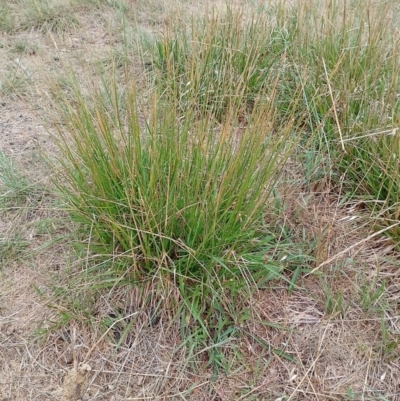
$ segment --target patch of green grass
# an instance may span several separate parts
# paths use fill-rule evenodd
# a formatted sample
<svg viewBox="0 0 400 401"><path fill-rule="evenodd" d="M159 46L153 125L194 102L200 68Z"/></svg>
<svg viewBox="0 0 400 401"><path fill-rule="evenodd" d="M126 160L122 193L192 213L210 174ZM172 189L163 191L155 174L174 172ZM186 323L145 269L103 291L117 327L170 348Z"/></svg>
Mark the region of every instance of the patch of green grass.
<svg viewBox="0 0 400 401"><path fill-rule="evenodd" d="M400 115L398 96L400 88L400 61L397 36L393 35L395 18L388 2L377 6L334 2L330 7L323 7L323 13L317 13L311 4L302 4L290 8L290 13L282 6L264 11L262 18L249 18L237 13L230 14L224 19L205 19L199 23L193 22L191 30L183 32L180 26L154 42L153 48L147 44L150 63L156 71L161 71L161 80L183 104L186 96L196 95L200 105L190 105L221 116L225 108L239 99L250 109L254 97L264 101L273 90L278 121L286 124L291 117L302 129L298 157L304 168L307 180L310 184L324 178L337 184L342 174L354 196L365 199L376 219L378 229L387 226L389 234L397 241L400 233L396 223L400 216L399 163L399 135L397 127ZM208 37L209 32L214 41Z"/></svg>
<svg viewBox="0 0 400 401"><path fill-rule="evenodd" d="M5 214L10 211L15 211L18 213L13 215L15 219L11 225L10 229L2 232L0 239L0 265L5 266L7 263L14 262L22 257L30 243L24 239L22 233L19 218L20 212L24 212L27 200L32 193L33 186L28 184L26 180L13 165L9 158L8 158L0 151L0 210Z"/></svg>
<svg viewBox="0 0 400 401"><path fill-rule="evenodd" d="M24 53L26 50L28 46L27 41L25 40L20 40L16 42L14 46L14 51L20 53Z"/></svg>
<svg viewBox="0 0 400 401"><path fill-rule="evenodd" d="M287 45L288 65L286 72L287 79L277 89L279 113L284 117L284 111L293 105L291 95L301 86L302 100L297 103L296 118L308 128L312 139L312 147L302 157L305 168L312 165L307 157L311 150L324 162L318 173L328 174L335 183L343 173L355 196L365 199L376 219L378 229L389 225L388 233L397 241L399 237L399 228L393 226L400 214L399 182L399 136L397 128L400 115L400 109L398 100L400 68L397 38L393 34L392 11L387 3L374 8L370 5L366 7L360 3L353 5L339 4L326 8L320 18L314 18L315 12L304 6L295 9L286 22L291 40Z"/></svg>
<svg viewBox="0 0 400 401"><path fill-rule="evenodd" d="M10 159L5 156L1 151L0 154L0 206L19 205L25 202L27 197L30 192L29 186L26 180L22 176L12 163Z"/></svg>
<svg viewBox="0 0 400 401"><path fill-rule="evenodd" d="M65 126L60 127L61 170L56 183L73 220L80 224L91 237L86 250L111 260L115 280L108 285L115 285L123 276L123 282L141 283L145 281L155 281L163 293L174 287L180 295L177 299L164 301L182 316L182 334L199 342L214 344L211 350L234 333L233 328L238 317L234 300L237 294L248 291L279 275L281 268L278 263L264 260L265 253L276 247L275 239L263 222L263 215L272 190L278 179L281 167L292 150L290 138L293 134L292 125L282 126L279 134L273 131L274 111L264 104L255 104L246 126L239 129L236 125L237 110L233 110L221 125L210 118L200 120L188 109L184 115L178 114L176 100L161 100L158 94L153 97L146 112L138 107L136 91L127 74L125 92L119 94L114 83L103 85L88 102L77 87L74 102L64 104L62 122ZM220 364L216 353L211 361Z"/></svg>
<svg viewBox="0 0 400 401"><path fill-rule="evenodd" d="M28 89L29 82L28 78L24 72L19 71L15 68L14 68L5 75L5 76L0 79L0 92L2 95L13 96L21 96L25 95Z"/></svg>
<svg viewBox="0 0 400 401"><path fill-rule="evenodd" d="M360 300L359 302L361 307L366 310L380 310L384 309L384 305L385 299L384 300L386 285L385 287L385 282L377 282L377 280L373 280L372 282L366 282L361 284L360 289Z"/></svg>
<svg viewBox="0 0 400 401"><path fill-rule="evenodd" d="M0 238L0 266L4 266L12 261L13 262L21 258L24 254L26 250L29 245L29 242L23 239L20 234L15 232L5 233L6 236L4 238Z"/></svg>
<svg viewBox="0 0 400 401"><path fill-rule="evenodd" d="M33 55L38 53L39 49L38 45L34 43L32 43L26 39L21 39L16 41L14 45L12 46L11 50L16 53Z"/></svg>
<svg viewBox="0 0 400 401"><path fill-rule="evenodd" d="M70 30L79 25L79 22L75 15L73 7L69 1L61 0L21 0L21 5L23 8L23 15L20 26L25 29L36 29L42 32L46 32L49 31L59 33Z"/></svg>
<svg viewBox="0 0 400 401"><path fill-rule="evenodd" d="M346 312L347 312L348 306L345 300L342 292L340 291L333 293L332 292L328 284L323 283L325 298L325 313L331 316L345 316Z"/></svg>
<svg viewBox="0 0 400 401"><path fill-rule="evenodd" d="M22 96L26 94L28 90L31 83L31 77L32 75L28 68L23 64L19 58L15 58L8 68L8 72L0 79L0 93L4 95L13 96Z"/></svg>
<svg viewBox="0 0 400 401"><path fill-rule="evenodd" d="M396 128L382 132L373 133L366 137L358 139L356 136L347 147L348 152L341 161L343 167L349 179L352 180L354 190L359 197L365 201L365 205L369 208L374 216L374 223L378 229L387 227L386 233L398 242L400 238L400 228L397 223L400 217L400 135Z"/></svg>
<svg viewBox="0 0 400 401"><path fill-rule="evenodd" d="M164 87L167 95L175 97L183 110L189 106L199 110L200 115L211 114L220 119L232 108L236 108L244 115L250 111L256 102L269 102L273 96L274 81L278 75L276 69L285 53L287 42L286 32L277 26L269 26L267 18L260 16L245 21L242 14L228 10L227 17L212 16L192 21L190 29L180 24L172 31L168 31L161 38L151 39L142 36L142 46L145 64L151 65L152 72L156 77L156 83ZM194 99L196 104L190 104Z"/></svg>
<svg viewBox="0 0 400 401"><path fill-rule="evenodd" d="M304 102L299 105L304 112L304 123L309 125L312 131L324 132L328 137L341 128L343 132L363 131L364 127L387 122L386 107L380 108L379 103L385 93L389 94L388 105L394 106L392 90L388 87L396 76L396 55L392 53L396 45L391 34L390 24L380 27L376 21L387 20L389 8L372 9L361 5L336 4L335 6L327 7L319 18L314 18L316 12L303 5L295 8L285 22L289 32L288 55L288 79L282 88L290 94L293 90L293 86L287 84L293 81L294 88L301 84ZM374 11L374 21L370 14ZM290 96L285 99L290 103Z"/></svg>
<svg viewBox="0 0 400 401"><path fill-rule="evenodd" d="M0 7L0 31L9 32L13 30L14 26L14 19L12 10L10 6L5 4L1 4Z"/></svg>

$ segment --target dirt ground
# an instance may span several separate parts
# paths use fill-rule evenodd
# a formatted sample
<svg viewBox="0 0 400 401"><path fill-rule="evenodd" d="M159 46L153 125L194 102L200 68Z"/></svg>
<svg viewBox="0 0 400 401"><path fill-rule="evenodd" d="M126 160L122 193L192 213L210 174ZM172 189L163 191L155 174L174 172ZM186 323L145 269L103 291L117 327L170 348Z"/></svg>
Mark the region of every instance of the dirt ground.
<svg viewBox="0 0 400 401"><path fill-rule="evenodd" d="M55 199L49 190L50 173L41 156L56 157L57 151L47 119L52 110L47 77L62 79L62 66L70 63L87 67L99 62L106 63L111 59L111 53L121 47L122 37L118 10L110 6L99 8L82 7L74 14L79 23L73 30L64 32L42 32L36 28L0 33L0 82L9 81L9 86L0 93L0 151L11 160L33 188L25 200L6 207L0 213L0 401L53 400L74 401L81 400L269 400L273 401L328 400L400 400L399 307L399 255L388 239L372 233L367 212L357 203L341 203L338 191L324 184L313 190L300 185L283 194L289 206L281 220L300 236L303 231L316 243L313 253L315 272L300 279L296 288L290 292L285 281L271 282L270 289L256 292L249 305L252 316L243 329L251 335L224 345L227 350L236 349L228 374L216 377L199 358L188 359L180 344L179 323L165 316L152 324L148 312L141 307L136 292L120 295L133 314L140 315L126 340L117 348L111 331L104 335L88 330L80 316L46 336L40 335L64 311L62 306L47 296L54 280L67 277L72 256L70 245L71 231L62 213L53 208ZM126 3L136 4L138 22L141 30L160 30L177 9L184 7L187 14L199 10L195 2L146 2L138 0ZM101 299L97 308L107 314L108 299ZM271 322L270 326L260 325L261 320Z"/></svg>

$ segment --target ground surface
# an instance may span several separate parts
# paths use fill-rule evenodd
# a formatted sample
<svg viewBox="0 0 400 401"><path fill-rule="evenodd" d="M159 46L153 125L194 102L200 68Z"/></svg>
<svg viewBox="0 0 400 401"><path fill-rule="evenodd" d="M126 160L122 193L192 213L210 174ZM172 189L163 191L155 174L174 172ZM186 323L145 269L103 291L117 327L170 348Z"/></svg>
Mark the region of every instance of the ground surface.
<svg viewBox="0 0 400 401"><path fill-rule="evenodd" d="M75 29L58 32L39 31L37 27L0 33L0 80L3 84L0 94L0 150L14 163L28 182L39 184L43 191L30 193L25 201L4 208L0 215L0 401L51 400L222 400L400 400L399 311L397 303L399 288L398 255L389 241L379 236L370 236L367 214L362 205L339 203L338 190L322 184L314 190L303 186L294 186L284 195L292 200L283 218L293 230L298 229L317 242L313 251L317 272L299 280L297 288L289 292L285 281L272 283L270 290L256 293L251 303L251 313L272 323L270 327L248 322L245 330L255 334L270 346L269 350L255 341L234 342L231 347L237 347L237 357L232 359L230 373L217 378L199 361L187 361L179 347L179 324L162 319L156 323L149 323L148 311L139 309L136 294L123 294L124 306L142 315L141 322L117 350L109 337L85 330L78 323L55 330L43 341L36 331L50 326L56 312L62 312L62 307L41 296L59 271L67 270L71 251L67 245L70 231L61 214L52 208L53 198L44 190L49 184L49 172L41 157L44 152L50 159L58 154L45 120L52 108L46 76L62 79L61 64L87 61L89 66L99 61L106 63L122 42L119 10L105 3L104 7L78 7L74 13L77 22ZM196 3L167 3L136 1L137 19L141 30L160 30L167 24L170 15L183 8L185 13L200 11Z"/></svg>

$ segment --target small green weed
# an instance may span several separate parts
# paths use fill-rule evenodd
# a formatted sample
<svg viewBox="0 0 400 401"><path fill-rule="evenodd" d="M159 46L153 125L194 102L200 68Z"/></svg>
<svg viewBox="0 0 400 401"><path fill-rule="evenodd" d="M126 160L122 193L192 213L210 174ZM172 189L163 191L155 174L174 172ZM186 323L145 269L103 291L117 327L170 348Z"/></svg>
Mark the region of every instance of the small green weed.
<svg viewBox="0 0 400 401"><path fill-rule="evenodd" d="M360 292L360 304L363 309L368 310L373 310L381 308L383 306L381 305L382 301L381 298L384 296L386 287L384 282L380 283L374 281L371 283L366 283L361 285Z"/></svg>
<svg viewBox="0 0 400 401"><path fill-rule="evenodd" d="M349 306L345 302L342 291L339 291L333 294L328 285L324 285L325 301L325 312L329 315L334 316L341 315L344 316Z"/></svg>
<svg viewBox="0 0 400 401"><path fill-rule="evenodd" d="M28 46L27 41L25 40L20 40L16 42L13 48L15 52L20 53L24 53L26 50Z"/></svg>
<svg viewBox="0 0 400 401"><path fill-rule="evenodd" d="M0 205L4 207L4 206L11 205L15 206L24 202L30 192L30 189L26 181L17 170L13 165L10 159L5 156L1 151L0 154Z"/></svg>
<svg viewBox="0 0 400 401"><path fill-rule="evenodd" d="M25 95L28 89L29 81L28 77L24 73L17 70L14 68L5 75L0 81L0 92L2 95L13 96L21 96Z"/></svg>
<svg viewBox="0 0 400 401"><path fill-rule="evenodd" d="M22 257L26 249L29 245L28 241L22 239L21 235L17 233L13 233L9 234L6 233L7 237L4 238L0 238L0 265L3 266L12 261L15 261L21 257Z"/></svg>

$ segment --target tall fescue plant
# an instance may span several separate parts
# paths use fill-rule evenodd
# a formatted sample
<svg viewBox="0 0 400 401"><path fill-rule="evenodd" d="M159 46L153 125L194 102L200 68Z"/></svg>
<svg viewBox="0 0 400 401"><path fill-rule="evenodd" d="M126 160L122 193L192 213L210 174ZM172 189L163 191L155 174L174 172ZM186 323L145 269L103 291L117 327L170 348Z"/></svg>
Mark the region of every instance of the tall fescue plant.
<svg viewBox="0 0 400 401"><path fill-rule="evenodd" d="M279 274L281 268L276 264L265 260L265 253L276 245L263 220L263 214L284 163L292 149L292 125L282 126L278 133L273 128L276 117L272 101L269 105L255 103L246 125L238 126L236 109L231 109L220 125L212 117L199 119L194 110L186 109L183 115L176 99L164 99L158 92L144 108L138 106L138 95L128 73L125 80L126 90L120 91L112 78L100 88L93 88L93 96L85 96L77 85L73 101L62 104L62 122L59 126L60 170L56 182L71 216L90 236L87 247L94 254L113 259L114 267L110 275L135 284L150 280L160 283L160 288L176 288L180 294L178 301L169 299L164 302L182 312L183 331L205 341L218 342L219 335L239 318L235 314L235 296L244 289L253 289Z"/></svg>

